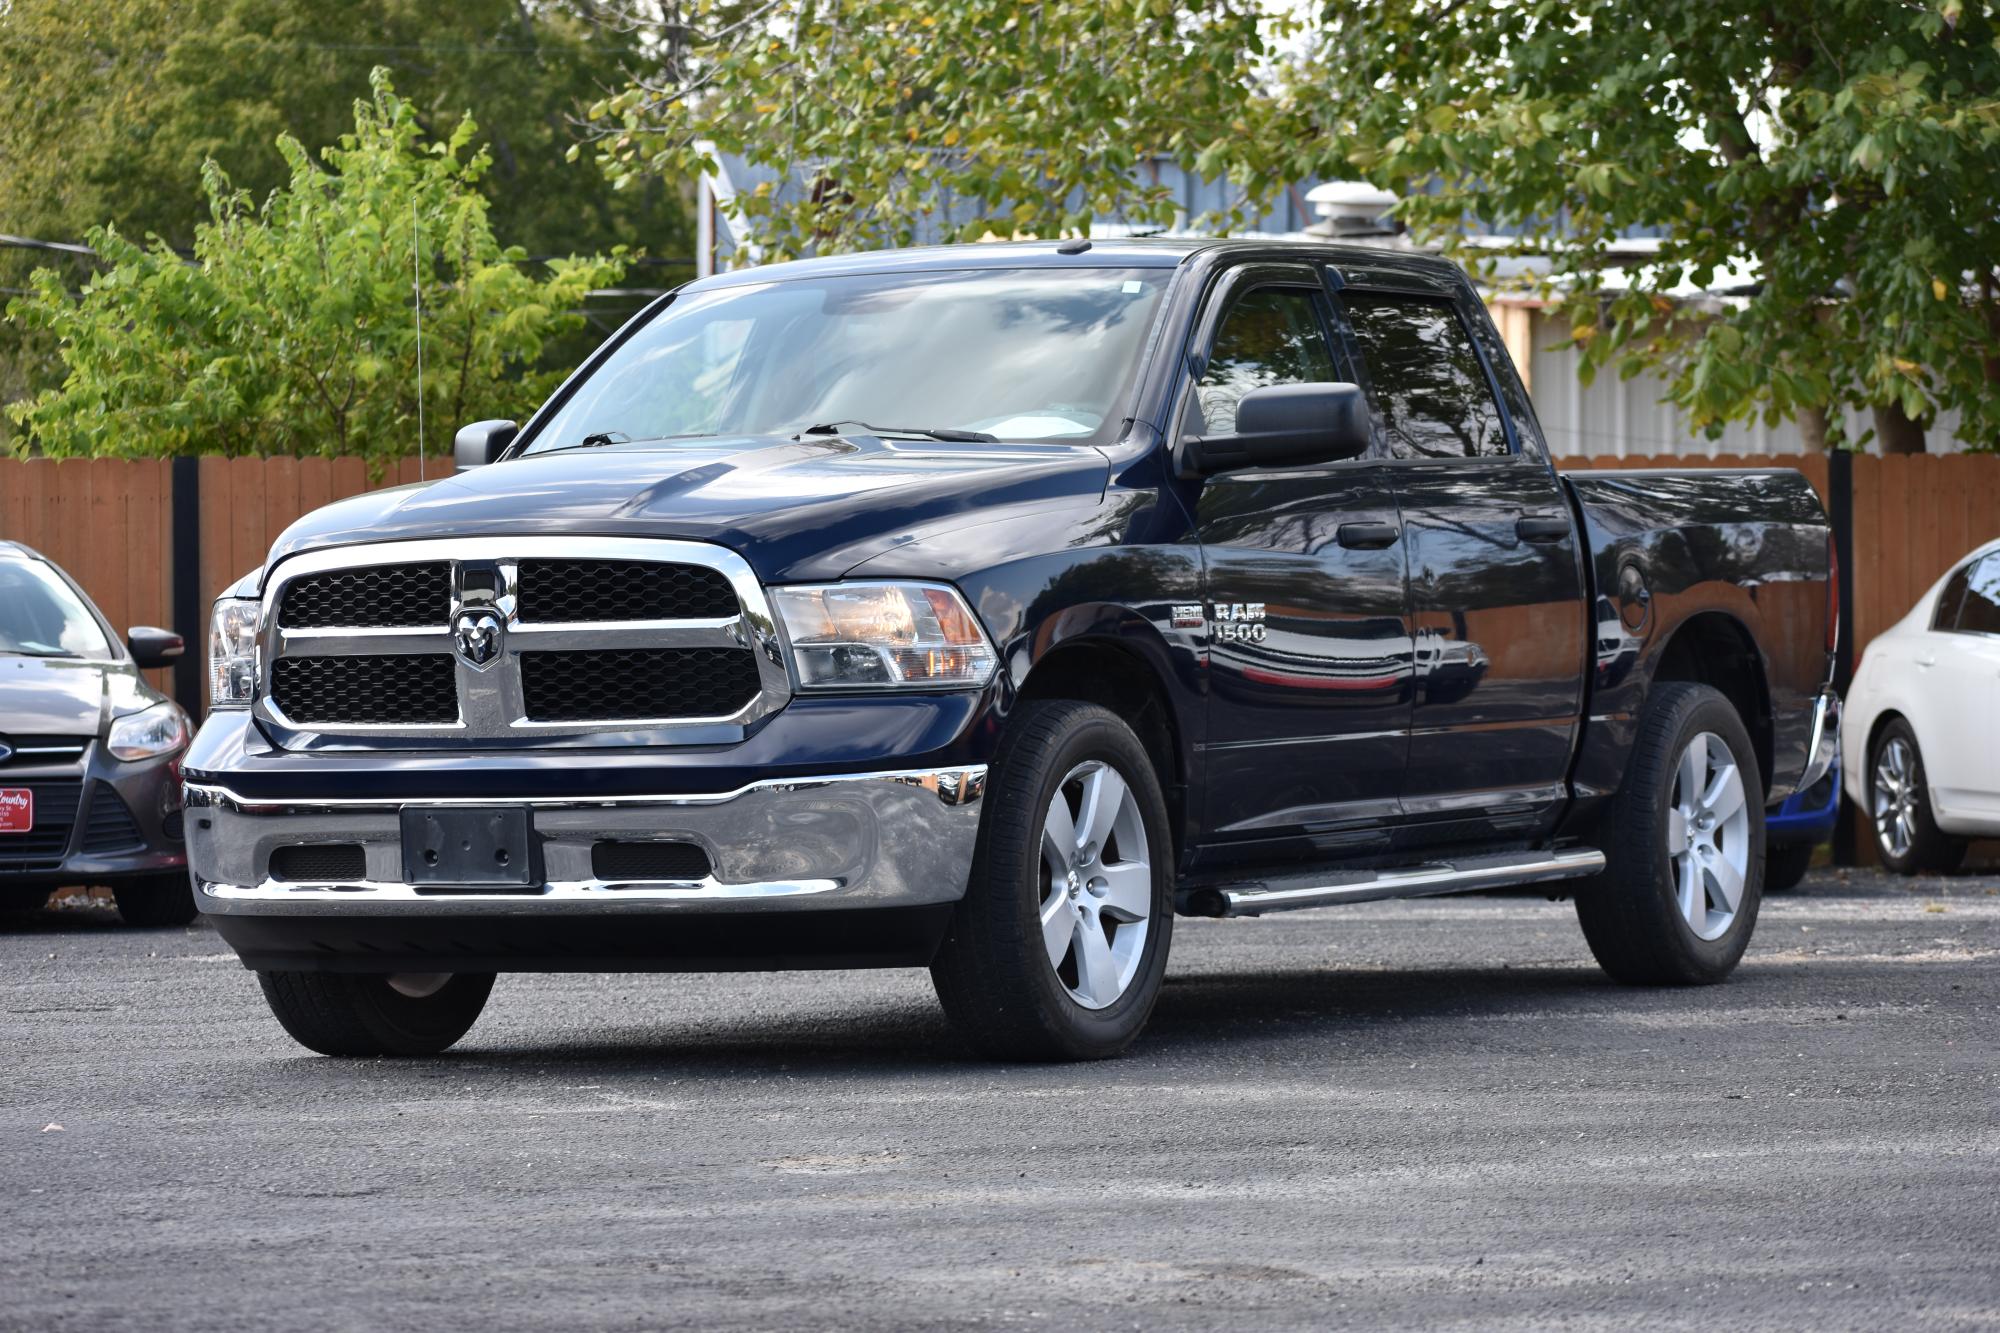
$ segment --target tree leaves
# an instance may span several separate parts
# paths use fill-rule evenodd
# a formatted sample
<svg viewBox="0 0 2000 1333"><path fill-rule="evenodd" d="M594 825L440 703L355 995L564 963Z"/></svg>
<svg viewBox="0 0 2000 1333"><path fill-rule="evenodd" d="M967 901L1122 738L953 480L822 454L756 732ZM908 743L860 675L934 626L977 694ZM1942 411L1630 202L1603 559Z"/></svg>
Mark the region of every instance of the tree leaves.
<svg viewBox="0 0 2000 1333"><path fill-rule="evenodd" d="M436 447L465 419L526 413L553 387L554 376L528 372L546 339L579 325L572 311L589 290L617 281L621 255L555 260L539 278L494 238L476 181L489 163L468 117L442 142L425 141L413 105L395 95L385 70L376 70L371 98L355 103L354 129L315 161L295 139L280 140L291 181L258 206L211 161L201 172L211 220L197 227L192 264L160 242L141 248L107 226L91 236L108 267L73 301L51 271L36 273L33 294L9 305L11 318L56 335L65 374L62 384L7 410L50 455L358 453L379 461L417 451L417 337L412 281L422 271L424 408Z"/></svg>

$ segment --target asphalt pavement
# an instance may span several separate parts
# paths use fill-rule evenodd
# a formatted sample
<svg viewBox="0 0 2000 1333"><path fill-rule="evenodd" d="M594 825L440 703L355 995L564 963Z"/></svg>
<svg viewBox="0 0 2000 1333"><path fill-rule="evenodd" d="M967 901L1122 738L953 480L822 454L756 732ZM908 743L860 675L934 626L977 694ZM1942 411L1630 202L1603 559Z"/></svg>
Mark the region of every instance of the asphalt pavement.
<svg viewBox="0 0 2000 1333"><path fill-rule="evenodd" d="M1992 1327L2000 1324L2000 877L1919 880L1817 871L1799 892L1768 900L1749 957L1730 984L1694 990L1619 989L1594 970L1568 904L1500 896L1370 905L1239 922L1179 921L1166 991L1147 1036L1121 1061L1083 1066L1001 1067L972 1062L950 1036L922 972L690 976L503 976L482 1022L451 1056L417 1062L325 1060L293 1046L269 1016L254 981L208 928L131 931L103 904L0 917L0 1329L417 1329L1082 1327Z"/></svg>

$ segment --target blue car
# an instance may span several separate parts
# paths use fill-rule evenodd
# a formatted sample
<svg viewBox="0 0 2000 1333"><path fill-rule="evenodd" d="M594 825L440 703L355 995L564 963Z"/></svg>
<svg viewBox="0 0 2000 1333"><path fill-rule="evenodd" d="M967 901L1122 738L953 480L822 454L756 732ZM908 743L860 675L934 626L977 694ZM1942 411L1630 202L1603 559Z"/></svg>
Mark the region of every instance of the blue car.
<svg viewBox="0 0 2000 1333"><path fill-rule="evenodd" d="M1827 775L1766 813L1767 861L1764 887L1768 893L1793 889L1806 875L1815 848L1832 837L1837 818L1841 788L1841 768L1837 752Z"/></svg>

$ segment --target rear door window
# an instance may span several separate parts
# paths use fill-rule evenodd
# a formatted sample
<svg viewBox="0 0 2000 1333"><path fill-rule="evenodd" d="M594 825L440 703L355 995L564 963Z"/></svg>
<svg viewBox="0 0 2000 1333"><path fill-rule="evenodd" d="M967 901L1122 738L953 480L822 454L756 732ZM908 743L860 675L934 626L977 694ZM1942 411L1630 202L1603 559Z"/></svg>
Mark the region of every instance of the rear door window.
<svg viewBox="0 0 2000 1333"><path fill-rule="evenodd" d="M1506 456L1510 451L1499 407L1470 335L1453 304L1443 299L1351 290L1340 294L1355 340L1369 371L1371 403L1391 457L1402 459Z"/></svg>

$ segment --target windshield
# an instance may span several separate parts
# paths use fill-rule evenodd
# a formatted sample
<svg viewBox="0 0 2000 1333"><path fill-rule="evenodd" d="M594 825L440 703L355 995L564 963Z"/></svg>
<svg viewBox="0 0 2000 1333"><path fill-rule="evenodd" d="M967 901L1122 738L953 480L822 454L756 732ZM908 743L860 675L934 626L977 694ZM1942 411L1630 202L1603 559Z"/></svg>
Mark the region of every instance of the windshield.
<svg viewBox="0 0 2000 1333"><path fill-rule="evenodd" d="M777 282L696 292L677 300L615 351L538 432L527 452L662 437L797 433L815 425L864 423L883 428L979 432L1010 440L1104 441L1122 425L1122 408L1152 317L1173 270L1092 268L953 271L863 275Z"/></svg>
<svg viewBox="0 0 2000 1333"><path fill-rule="evenodd" d="M99 625L75 591L53 570L37 560L0 560L0 654L23 654L39 656L110 656L110 647Z"/></svg>

